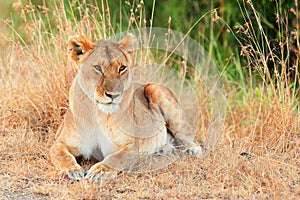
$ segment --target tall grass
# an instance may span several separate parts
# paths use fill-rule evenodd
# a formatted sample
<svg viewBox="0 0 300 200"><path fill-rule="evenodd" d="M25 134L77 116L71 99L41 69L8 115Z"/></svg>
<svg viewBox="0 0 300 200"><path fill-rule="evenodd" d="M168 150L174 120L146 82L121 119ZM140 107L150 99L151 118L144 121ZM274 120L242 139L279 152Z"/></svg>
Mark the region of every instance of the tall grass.
<svg viewBox="0 0 300 200"><path fill-rule="evenodd" d="M186 163L180 161L177 167L172 166L163 172L164 178L159 175L149 174L133 177L121 175L116 183L111 184L117 188L115 193L124 198L131 193L142 198L144 189L151 195L146 184L155 184L168 195L177 194L182 198L181 193L172 188L172 184L187 194L199 195L198 197L222 198L231 197L268 197L275 198L274 190L278 188L279 197L293 197L299 195L300 114L299 101L299 48L299 26L292 30L288 30L286 24L293 23L285 17L284 9L278 5L279 40L268 39L260 14L251 2L247 1L239 4L240 11L243 15L245 23L235 27L226 24L226 20L219 17L217 11L206 17L203 32L208 35L199 36L201 44L207 48L208 53L217 64L223 77L228 99L226 125L217 145L217 149L202 161L190 160ZM22 188L24 194L42 194L57 197L67 197L73 193L86 197L114 190L112 186L88 186L82 183L64 182L57 176L47 158L47 152L68 105L68 90L77 69L68 58L66 44L69 37L76 34L81 34L92 40L99 38L106 38L122 30L150 25L155 15L160 14L155 11L155 1L150 7L154 8L151 14L147 13L143 2L120 2L121 7L130 7L128 14L120 7L122 22L114 22L108 1L100 1L100 4L85 4L78 1L65 1L61 0L49 5L45 4L35 5L29 2L16 1L13 5L13 19L3 19L0 35L0 45L2 49L0 55L0 130L3 173L13 189ZM221 46L218 41L220 33L215 24L220 23L228 29L226 33L234 37L239 44L239 48L233 48L232 54L228 59L224 59L226 48ZM299 22L298 2L295 1L294 19ZM23 181L21 186L12 184L10 180ZM172 26L172 18L166 20L166 26ZM205 128L201 127L199 135L204 134ZM180 65L181 59L171 63ZM25 185L26 180L34 185ZM282 186L285 190L279 190L278 185ZM79 191L88 191L88 195ZM133 185L134 189L127 189ZM145 185L146 190L140 186ZM196 88L201 92L201 88Z"/></svg>
<svg viewBox="0 0 300 200"><path fill-rule="evenodd" d="M244 5L239 5L245 21L244 25L237 28L243 34L242 39L238 41L242 45L241 56L246 57L248 61L247 66L252 69L252 73L256 73L260 80L259 85L256 84L255 94L258 98L259 102L259 111L264 111L263 106L269 107L270 115L276 123L271 125L276 129L270 130L261 129L260 135L272 135L267 139L276 140L278 134L278 140L285 140L286 144L290 142L289 140L295 136L299 137L299 80L299 26L291 26L295 28L290 30L288 18L287 13L283 13L282 7L278 3L277 10L277 25L279 28L279 35L278 39L269 39L263 27L261 16L256 10L251 2L244 2ZM257 113L256 125L259 118L265 117L264 113ZM292 13L297 21L299 16L299 11ZM278 145L282 147L280 141L276 141L272 146ZM254 17L250 18L250 13L253 13ZM259 27L258 31L253 27ZM247 6L251 8L248 11Z"/></svg>

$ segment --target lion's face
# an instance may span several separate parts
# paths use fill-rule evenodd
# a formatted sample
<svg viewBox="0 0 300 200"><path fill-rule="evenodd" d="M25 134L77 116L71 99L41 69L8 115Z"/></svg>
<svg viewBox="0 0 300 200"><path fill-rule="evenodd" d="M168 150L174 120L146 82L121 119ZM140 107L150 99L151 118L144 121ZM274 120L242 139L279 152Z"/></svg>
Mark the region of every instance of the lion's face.
<svg viewBox="0 0 300 200"><path fill-rule="evenodd" d="M131 83L130 74L130 70L132 66L131 57L133 49L134 39L132 35L128 35L118 43L114 43L110 41L100 40L93 44L89 43L85 46L90 48L85 49L83 44L89 41L82 39L81 35L81 44L78 40L70 39L69 45L71 52L71 56L80 66L78 73L78 81L81 87L89 98L93 101L102 112L111 113L119 109L119 105L122 101L125 92L129 87Z"/></svg>

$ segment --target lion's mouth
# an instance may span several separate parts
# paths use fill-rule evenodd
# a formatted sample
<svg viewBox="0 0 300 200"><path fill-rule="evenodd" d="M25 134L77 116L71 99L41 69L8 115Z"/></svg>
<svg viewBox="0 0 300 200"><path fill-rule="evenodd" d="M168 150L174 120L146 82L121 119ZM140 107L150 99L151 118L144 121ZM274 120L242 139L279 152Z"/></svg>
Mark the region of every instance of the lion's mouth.
<svg viewBox="0 0 300 200"><path fill-rule="evenodd" d="M117 104L113 102L109 102L107 103L102 103L100 104L107 105L113 105Z"/></svg>
<svg viewBox="0 0 300 200"><path fill-rule="evenodd" d="M103 112L107 114L112 113L118 110L119 108L119 104L115 102L111 101L110 102L106 102L96 101L97 103L97 107Z"/></svg>
<svg viewBox="0 0 300 200"><path fill-rule="evenodd" d="M118 103L112 102L114 101L106 102L102 102L98 100L96 100L97 105L98 104L107 105L115 105Z"/></svg>

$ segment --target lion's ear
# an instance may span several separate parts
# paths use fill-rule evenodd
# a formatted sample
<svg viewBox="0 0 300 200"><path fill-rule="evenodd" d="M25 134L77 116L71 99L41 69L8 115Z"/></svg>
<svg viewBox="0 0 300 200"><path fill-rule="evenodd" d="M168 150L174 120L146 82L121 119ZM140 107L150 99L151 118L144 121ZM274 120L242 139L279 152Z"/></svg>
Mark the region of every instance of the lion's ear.
<svg viewBox="0 0 300 200"><path fill-rule="evenodd" d="M129 54L130 54L134 53L137 47L138 41L136 37L132 34L127 34L125 37L118 42L118 45L121 50Z"/></svg>
<svg viewBox="0 0 300 200"><path fill-rule="evenodd" d="M68 46L70 54L70 56L75 63L78 64L84 61L94 48L95 48L92 43L83 36L74 36L70 38L68 42Z"/></svg>

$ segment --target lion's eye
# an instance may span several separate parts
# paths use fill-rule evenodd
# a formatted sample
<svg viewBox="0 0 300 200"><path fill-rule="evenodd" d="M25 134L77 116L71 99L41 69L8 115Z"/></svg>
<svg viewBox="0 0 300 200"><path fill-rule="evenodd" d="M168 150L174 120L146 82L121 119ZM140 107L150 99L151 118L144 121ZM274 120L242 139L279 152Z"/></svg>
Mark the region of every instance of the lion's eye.
<svg viewBox="0 0 300 200"><path fill-rule="evenodd" d="M123 65L119 68L119 74L120 74L125 71L127 67Z"/></svg>
<svg viewBox="0 0 300 200"><path fill-rule="evenodd" d="M97 65L93 66L93 67L96 72L97 72L102 74L103 72L101 66Z"/></svg>

